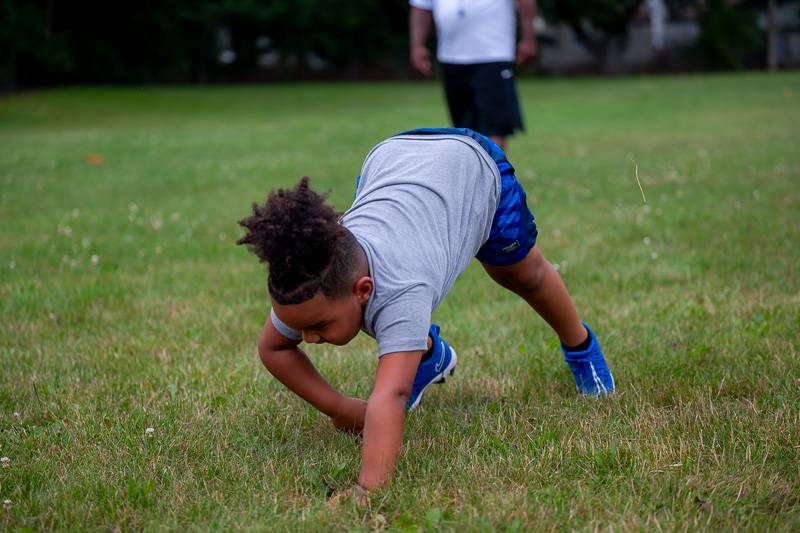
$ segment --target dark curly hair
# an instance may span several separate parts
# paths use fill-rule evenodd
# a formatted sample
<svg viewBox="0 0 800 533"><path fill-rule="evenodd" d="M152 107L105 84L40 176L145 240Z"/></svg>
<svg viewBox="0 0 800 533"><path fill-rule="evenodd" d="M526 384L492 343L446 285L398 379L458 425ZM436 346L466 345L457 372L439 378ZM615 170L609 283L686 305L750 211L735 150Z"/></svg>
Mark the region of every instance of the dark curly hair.
<svg viewBox="0 0 800 533"><path fill-rule="evenodd" d="M310 189L308 177L303 177L296 186L290 189L278 189L270 192L264 205L252 204L253 214L237 222L248 231L236 244L244 245L262 261L269 264L268 286L270 294L277 303L284 305L301 303L311 298L320 290L328 298L337 298L346 295L351 289L354 275L358 267L358 243L351 232L338 223L337 213L325 200L324 196Z"/></svg>

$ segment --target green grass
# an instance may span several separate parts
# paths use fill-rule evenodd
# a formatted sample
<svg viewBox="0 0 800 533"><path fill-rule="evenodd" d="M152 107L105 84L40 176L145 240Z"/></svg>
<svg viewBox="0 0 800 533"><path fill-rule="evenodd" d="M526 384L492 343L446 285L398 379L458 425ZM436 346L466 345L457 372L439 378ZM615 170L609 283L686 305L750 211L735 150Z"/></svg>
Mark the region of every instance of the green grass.
<svg viewBox="0 0 800 533"><path fill-rule="evenodd" d="M0 473L0 528L43 530L279 529L630 530L800 530L800 74L742 75L554 81L525 80L519 85L529 132L512 139L509 152L539 223L541 248L562 273L583 315L600 335L619 390L605 401L578 398L551 331L517 298L494 285L476 264L465 273L435 317L461 357L456 379L428 393L422 406L409 417L396 481L373 497L368 508L326 509L326 496L355 482L359 465L359 444L282 388L257 362L254 344L267 313L264 268L233 242L240 235L235 221L270 189L309 175L340 209L347 207L363 156L373 144L397 131L422 125L447 125L439 84L431 83L270 85L261 87L70 89L17 94L0 100L0 450L10 461ZM347 394L369 395L376 360L373 341L363 336L345 350L315 345L308 350L323 374ZM643 205L631 160L635 158L648 202ZM102 165L87 164L87 154L102 154Z"/></svg>

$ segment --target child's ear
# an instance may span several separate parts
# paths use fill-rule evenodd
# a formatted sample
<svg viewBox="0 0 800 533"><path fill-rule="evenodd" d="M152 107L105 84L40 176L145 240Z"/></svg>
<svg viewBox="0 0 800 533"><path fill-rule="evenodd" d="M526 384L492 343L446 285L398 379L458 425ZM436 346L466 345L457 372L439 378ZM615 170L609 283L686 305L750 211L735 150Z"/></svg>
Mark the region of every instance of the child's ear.
<svg viewBox="0 0 800 533"><path fill-rule="evenodd" d="M362 276L355 281L353 288L354 293L358 299L360 304L366 304L372 293L374 286L372 278L369 276Z"/></svg>

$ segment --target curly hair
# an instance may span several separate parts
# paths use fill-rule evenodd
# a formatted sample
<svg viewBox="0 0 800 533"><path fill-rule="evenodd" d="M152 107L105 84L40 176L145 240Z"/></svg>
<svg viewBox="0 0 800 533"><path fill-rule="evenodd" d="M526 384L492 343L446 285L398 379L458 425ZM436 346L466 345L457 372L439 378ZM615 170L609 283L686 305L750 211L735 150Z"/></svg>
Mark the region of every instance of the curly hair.
<svg viewBox="0 0 800 533"><path fill-rule="evenodd" d="M248 231L236 244L244 245L262 261L269 264L268 286L270 294L277 303L284 305L301 303L310 299L320 290L327 298L336 298L346 295L351 288L354 274L358 267L358 243L351 232L338 223L337 213L324 197L309 188L309 177L303 177L296 186L290 189L278 189L270 192L264 205L252 204L252 215L242 219L237 223Z"/></svg>

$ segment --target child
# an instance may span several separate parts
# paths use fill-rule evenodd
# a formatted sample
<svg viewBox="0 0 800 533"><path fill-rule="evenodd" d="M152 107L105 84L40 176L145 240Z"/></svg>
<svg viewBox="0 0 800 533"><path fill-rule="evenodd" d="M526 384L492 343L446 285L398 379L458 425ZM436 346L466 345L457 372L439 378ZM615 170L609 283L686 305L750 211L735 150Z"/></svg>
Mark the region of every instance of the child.
<svg viewBox="0 0 800 533"><path fill-rule="evenodd" d="M456 353L440 336L439 326L430 323L431 315L474 255L494 281L522 297L556 332L579 392L589 395L607 394L615 385L593 331L581 321L561 278L535 245L537 230L523 190L514 175L514 170L496 143L468 129L416 129L392 137L376 145L365 158L352 206L339 218L323 198L309 188L307 177L292 189L272 191L264 206L253 204L253 215L238 222L248 231L237 243L244 244L269 266L268 285L272 308L258 343L262 364L282 383L331 418L338 429L363 433L363 456L357 491L373 489L387 482L393 474L401 445L404 414L417 406L426 388L454 373ZM367 401L340 395L317 371L298 345L302 342L346 345L362 329L378 341L378 361L374 390Z"/></svg>

